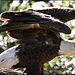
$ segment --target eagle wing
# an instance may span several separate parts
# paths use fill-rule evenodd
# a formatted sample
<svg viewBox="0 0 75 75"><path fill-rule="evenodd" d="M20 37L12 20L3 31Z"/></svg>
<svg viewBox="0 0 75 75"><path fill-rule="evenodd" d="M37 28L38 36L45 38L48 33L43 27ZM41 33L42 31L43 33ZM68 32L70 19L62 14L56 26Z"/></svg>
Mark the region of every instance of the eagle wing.
<svg viewBox="0 0 75 75"><path fill-rule="evenodd" d="M1 27L0 25L0 32L6 31L17 30L15 29L24 30L32 28L42 29L56 31L56 32L60 32L68 34L71 32L70 28L67 26L62 22L60 20L53 17L51 16L53 15L50 15L39 12L28 10L24 10L26 11L18 12L5 12L1 14L1 20L5 21Z"/></svg>
<svg viewBox="0 0 75 75"><path fill-rule="evenodd" d="M75 9L71 8L62 8L64 7L58 8L56 8L52 7L54 8L50 7L49 8L45 8L37 10L33 10L35 11L40 12L46 14L51 15L51 16L56 18L63 22L66 22L70 20L75 19ZM34 9L30 9L32 10Z"/></svg>

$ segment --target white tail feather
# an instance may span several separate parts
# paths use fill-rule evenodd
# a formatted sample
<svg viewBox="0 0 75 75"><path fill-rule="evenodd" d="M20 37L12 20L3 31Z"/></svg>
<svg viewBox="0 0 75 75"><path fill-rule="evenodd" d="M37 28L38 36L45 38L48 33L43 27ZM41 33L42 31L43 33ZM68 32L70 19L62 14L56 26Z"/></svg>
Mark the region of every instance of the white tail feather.
<svg viewBox="0 0 75 75"><path fill-rule="evenodd" d="M18 52L16 49L18 46L19 45L15 46L11 48L10 48L7 50L6 50L0 54L0 68L10 68L14 65L16 65L19 61L19 60L16 55L16 52Z"/></svg>
<svg viewBox="0 0 75 75"><path fill-rule="evenodd" d="M61 41L60 47L59 54L67 56L71 56L75 55L75 41L66 40L62 40L64 41Z"/></svg>

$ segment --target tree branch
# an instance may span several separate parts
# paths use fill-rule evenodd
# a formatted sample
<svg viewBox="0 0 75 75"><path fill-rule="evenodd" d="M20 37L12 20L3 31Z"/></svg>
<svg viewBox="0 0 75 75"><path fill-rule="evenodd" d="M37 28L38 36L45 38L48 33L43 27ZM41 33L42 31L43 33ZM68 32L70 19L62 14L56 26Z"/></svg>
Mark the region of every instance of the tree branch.
<svg viewBox="0 0 75 75"><path fill-rule="evenodd" d="M22 74L22 72L18 72L10 69L0 69L0 75L25 75L27 74Z"/></svg>

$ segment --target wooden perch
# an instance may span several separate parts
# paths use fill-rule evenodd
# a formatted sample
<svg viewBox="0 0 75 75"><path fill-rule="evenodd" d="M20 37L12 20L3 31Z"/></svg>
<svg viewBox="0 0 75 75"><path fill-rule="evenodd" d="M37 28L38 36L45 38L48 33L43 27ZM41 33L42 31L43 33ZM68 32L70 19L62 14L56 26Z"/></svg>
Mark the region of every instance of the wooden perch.
<svg viewBox="0 0 75 75"><path fill-rule="evenodd" d="M2 69L1 67L0 71L0 75L25 75L27 74L22 74L22 72L18 72L10 69Z"/></svg>

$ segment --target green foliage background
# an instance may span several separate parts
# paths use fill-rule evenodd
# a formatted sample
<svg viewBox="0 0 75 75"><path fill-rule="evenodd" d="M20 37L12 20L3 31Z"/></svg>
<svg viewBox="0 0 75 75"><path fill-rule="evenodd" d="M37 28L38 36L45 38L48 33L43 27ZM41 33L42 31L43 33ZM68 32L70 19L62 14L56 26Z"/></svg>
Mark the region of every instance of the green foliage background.
<svg viewBox="0 0 75 75"><path fill-rule="evenodd" d="M44 73L46 74L50 74L54 75L59 74L69 74L67 75L75 74L75 61L74 63L75 59L75 56L70 56L72 57L66 56L59 56L55 58L47 63L44 64ZM13 5L14 0L4 0L0 0L0 14L5 11L21 11L27 8L30 8L32 4L33 4L37 1L41 1L39 0L30 0L25 3L23 2L27 0L18 0L20 1L16 0L15 1L19 2L18 3L17 5L15 4ZM17 40L10 37L4 32L2 33L0 33L0 53L5 50L15 45L16 44L15 41ZM65 0L67 1L63 0L59 1L60 0L42 0L46 2L46 5L47 3L49 7L64 7L75 8L75 0ZM72 32L70 35L66 35L61 33L61 37L64 38L71 40L75 40L75 27L74 23L75 19L74 21L67 22L66 24L71 28ZM4 23L2 22L4 21L0 21L0 24ZM24 4L22 7L21 5L24 3Z"/></svg>

